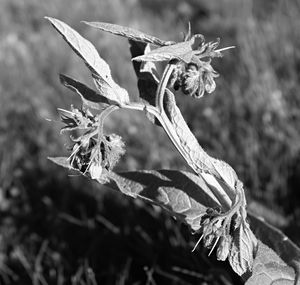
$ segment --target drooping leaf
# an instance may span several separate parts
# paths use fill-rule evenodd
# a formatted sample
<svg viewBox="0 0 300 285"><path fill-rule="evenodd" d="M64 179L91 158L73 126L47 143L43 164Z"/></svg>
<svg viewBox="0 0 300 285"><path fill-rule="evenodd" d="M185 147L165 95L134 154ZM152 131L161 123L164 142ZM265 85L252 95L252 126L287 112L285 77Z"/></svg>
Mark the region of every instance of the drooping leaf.
<svg viewBox="0 0 300 285"><path fill-rule="evenodd" d="M265 285L289 285L300 284L295 279L295 274L294 270L290 267L270 248L261 242L259 242L256 257L254 261L252 274L245 284L248 285L258 285L256 284Z"/></svg>
<svg viewBox="0 0 300 285"><path fill-rule="evenodd" d="M96 92L95 91L84 84L69 77L65 75L61 74L60 75L60 80L63 85L79 95L86 106L91 108L100 110L102 109L101 104L101 103L118 105L118 102L113 101L108 99L104 96Z"/></svg>
<svg viewBox="0 0 300 285"><path fill-rule="evenodd" d="M99 55L95 47L89 41L82 37L79 33L63 22L57 19L49 17L45 18L50 21L54 28L61 34L63 38L80 58L82 58L86 65L90 70L95 81L97 87L102 95L106 97L111 100L117 101L120 104L124 104L129 102L129 97L127 91L114 82L111 75L110 69L108 65Z"/></svg>
<svg viewBox="0 0 300 285"><path fill-rule="evenodd" d="M257 217L252 214L247 214L250 219L250 223L256 236L265 244L272 250L276 252L277 255L289 266L293 268L296 272L300 272L300 248L294 243L281 231L277 228L271 225L265 221L261 218ZM299 275L297 282L300 282Z"/></svg>
<svg viewBox="0 0 300 285"><path fill-rule="evenodd" d="M199 230L201 218L206 212L207 208L216 208L220 207L222 210L222 205L203 179L198 176L188 172L167 170L160 170L158 171L142 171L118 173L111 173L110 178L110 182L106 185L112 188L120 191L124 194L136 198L138 197L160 206L170 212L170 214L180 219L190 226L192 230L196 231Z"/></svg>
<svg viewBox="0 0 300 285"><path fill-rule="evenodd" d="M83 21L83 23L101 30L107 32L117 35L125 37L131 40L144 43L153 44L159 46L166 46L174 44L176 42L170 41L165 41L150 35L148 35L138 30L131 28L118 25L109 23L101 22L91 22Z"/></svg>
<svg viewBox="0 0 300 285"><path fill-rule="evenodd" d="M147 54L135 57L133 60L138 61L169 61L173 59L181 60L187 63L191 62L191 60L194 54L194 52L199 46L203 41L203 36L201 35L196 35L191 38L191 39L187 41L174 44L169 46L165 46L155 49Z"/></svg>

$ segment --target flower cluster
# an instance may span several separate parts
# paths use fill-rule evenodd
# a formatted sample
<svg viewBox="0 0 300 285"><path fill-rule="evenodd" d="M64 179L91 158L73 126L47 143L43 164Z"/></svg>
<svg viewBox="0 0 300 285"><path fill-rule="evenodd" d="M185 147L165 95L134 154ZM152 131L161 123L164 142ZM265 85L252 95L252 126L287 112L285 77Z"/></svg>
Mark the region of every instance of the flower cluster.
<svg viewBox="0 0 300 285"><path fill-rule="evenodd" d="M210 94L215 90L216 84L214 78L218 77L218 73L215 71L211 65L211 59L214 57L221 57L221 52L214 50L219 46L219 41L215 42L204 43L204 37L203 40L195 49L191 62L187 63L180 61L177 63L172 75L170 83L170 86L177 90L181 89L184 94L191 96L195 98L199 98L203 96L206 92ZM202 60L206 58L206 61Z"/></svg>
<svg viewBox="0 0 300 285"><path fill-rule="evenodd" d="M61 119L65 125L62 129L62 131L66 131L83 130L85 133L76 138L72 137L71 138L74 143L70 149L71 150L71 154L68 159L70 167L81 172L82 174L90 176L93 179L104 181L107 179L107 174L112 170L119 160L120 156L125 153L124 143L121 137L115 134L111 134L107 135L103 134L103 123L100 118L100 116L95 116L88 110L81 110L77 109L72 106L72 111L60 110L62 112Z"/></svg>
<svg viewBox="0 0 300 285"><path fill-rule="evenodd" d="M71 167L77 170L86 175L87 173L93 179L106 180L108 172L112 170L119 160L120 156L125 154L124 143L119 135L113 134L108 135L104 135L99 138L91 137L88 135L81 136L78 141L74 144L72 148L72 152L69 158L69 162Z"/></svg>
<svg viewBox="0 0 300 285"><path fill-rule="evenodd" d="M196 244L193 249L194 251L199 244L203 239L204 247L210 249L209 256L216 247L216 255L217 259L221 261L225 261L229 255L233 240L231 231L231 227L236 228L238 223L238 220L235 215L232 219L227 216L223 216L215 210L209 209L206 214L202 217L201 222L201 228L202 234L200 238Z"/></svg>

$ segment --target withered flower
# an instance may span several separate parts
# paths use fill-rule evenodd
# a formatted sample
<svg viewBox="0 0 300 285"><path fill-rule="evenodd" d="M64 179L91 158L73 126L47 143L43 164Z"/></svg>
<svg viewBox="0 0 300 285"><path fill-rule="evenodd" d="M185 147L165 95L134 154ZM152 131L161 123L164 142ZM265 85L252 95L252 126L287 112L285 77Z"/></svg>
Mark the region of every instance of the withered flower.
<svg viewBox="0 0 300 285"><path fill-rule="evenodd" d="M73 147L73 151L69 158L70 164L73 168L78 170L84 174L89 174L92 179L105 179L108 172L112 170L119 160L120 156L125 153L124 144L121 137L115 134L111 134L109 135L104 135L100 138L91 138L86 135L80 137L74 145Z"/></svg>
<svg viewBox="0 0 300 285"><path fill-rule="evenodd" d="M196 63L192 62L184 66L182 64L178 64L173 72L170 84L175 90L181 89L184 94L191 96L195 98L201 98L206 92L210 94L215 90L216 84L214 78L218 77L217 72L211 67L210 61L208 62L200 61L200 60Z"/></svg>

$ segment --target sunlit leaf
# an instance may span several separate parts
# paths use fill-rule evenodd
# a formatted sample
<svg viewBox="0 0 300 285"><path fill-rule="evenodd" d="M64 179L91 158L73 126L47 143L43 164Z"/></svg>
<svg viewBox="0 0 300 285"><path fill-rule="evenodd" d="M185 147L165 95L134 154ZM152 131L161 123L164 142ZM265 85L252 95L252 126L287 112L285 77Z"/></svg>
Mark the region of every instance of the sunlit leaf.
<svg viewBox="0 0 300 285"><path fill-rule="evenodd" d="M195 231L199 230L201 217L205 214L207 209L219 207L222 209L222 206L213 192L202 178L189 172L165 170L161 170L157 171L142 171L118 173L112 173L110 177L111 181L106 185L120 191L124 194L135 198L138 197L160 206L169 211L171 215L175 216L182 220L191 227Z"/></svg>
<svg viewBox="0 0 300 285"><path fill-rule="evenodd" d="M257 254L253 266L253 270L252 274L245 284L248 285L258 285L256 284L265 285L288 285L299 284L295 279L295 273L292 267L290 267L270 248L261 242L259 242Z"/></svg>
<svg viewBox="0 0 300 285"><path fill-rule="evenodd" d="M247 214L250 219L250 223L256 236L265 244L271 249L276 252L285 263L291 267L297 272L300 272L300 248L293 242L281 231L268 223L261 218L257 217L252 214Z"/></svg>
<svg viewBox="0 0 300 285"><path fill-rule="evenodd" d="M148 35L138 30L131 28L118 25L109 23L99 22L91 22L83 21L83 23L101 30L107 32L117 35L119 35L127 38L130 40L136 41L144 43L153 44L159 46L165 46L174 44L176 42L169 41L165 41L150 35Z"/></svg>
<svg viewBox="0 0 300 285"><path fill-rule="evenodd" d="M128 103L129 101L129 97L127 91L114 82L111 75L110 69L108 65L99 55L95 47L89 41L82 37L79 33L63 22L57 19L46 17L51 23L56 30L61 34L63 38L80 58L82 58L86 65L90 70L98 88L99 88L101 94L111 100L119 102L119 104Z"/></svg>

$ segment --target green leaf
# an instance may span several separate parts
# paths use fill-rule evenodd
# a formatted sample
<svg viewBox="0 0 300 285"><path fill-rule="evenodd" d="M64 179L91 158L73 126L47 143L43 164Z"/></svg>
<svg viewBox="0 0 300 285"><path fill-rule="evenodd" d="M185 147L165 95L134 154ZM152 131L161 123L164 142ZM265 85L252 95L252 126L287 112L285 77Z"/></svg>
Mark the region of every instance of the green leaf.
<svg viewBox="0 0 300 285"><path fill-rule="evenodd" d="M290 268L294 268L295 272L300 272L300 248L294 243L281 231L273 226L269 224L261 218L255 216L251 214L247 214L250 219L250 223L254 233L264 244L268 246L270 250L275 251L285 265ZM275 269L271 265L267 265L271 272L266 271L266 273L272 277L272 273L271 271ZM260 259L262 263L268 263L267 257L261 256ZM297 281L299 283L299 275ZM274 264L275 268L278 265ZM287 268L289 272L291 270ZM266 259L264 262L264 257ZM270 284L269 282L265 284ZM255 274L255 271L252 273Z"/></svg>
<svg viewBox="0 0 300 285"><path fill-rule="evenodd" d="M109 23L99 22L89 22L83 21L83 23L101 30L107 32L117 35L125 37L131 40L144 43L153 44L159 46L165 46L174 44L176 42L169 41L165 41L150 35L148 35L138 30L131 28L118 25Z"/></svg>
<svg viewBox="0 0 300 285"><path fill-rule="evenodd" d="M253 271L251 277L247 280L246 285L258 285L256 284L265 285L288 285L299 284L295 279L295 274L294 270L285 263L283 261L273 250L261 242L259 242L257 254L253 266Z"/></svg>
<svg viewBox="0 0 300 285"><path fill-rule="evenodd" d="M65 75L61 74L60 75L60 80L63 85L79 95L86 106L95 109L102 110L101 103L105 104L109 104L118 105L118 102L113 101L108 99L104 96L96 92L95 91L84 84L69 77Z"/></svg>
<svg viewBox="0 0 300 285"><path fill-rule="evenodd" d="M108 99L116 101L120 104L125 104L129 102L129 97L127 91L114 82L111 75L110 69L108 65L99 55L95 47L87 40L69 26L63 22L57 19L49 17L45 18L50 21L54 28L61 34L63 38L80 58L82 58L86 65L90 70L95 81L96 85L100 92L100 94L108 98Z"/></svg>
<svg viewBox="0 0 300 285"><path fill-rule="evenodd" d="M213 192L202 178L189 172L166 170L161 170L157 171L142 171L118 173L110 173L110 182L106 185L116 190L120 191L124 194L136 198L141 198L152 203L160 206L168 211L172 215L183 221L190 226L192 230L196 231L200 229L200 224L201 218L206 212L208 208L222 208L221 204Z"/></svg>
<svg viewBox="0 0 300 285"><path fill-rule="evenodd" d="M194 35L191 39L187 41L174 44L169 46L165 46L155 49L147 54L135 57L133 60L138 61L171 61L169 60L175 59L183 61L187 63L191 62L192 56L193 58L194 52L192 51L195 51L203 41L203 36L199 35Z"/></svg>

